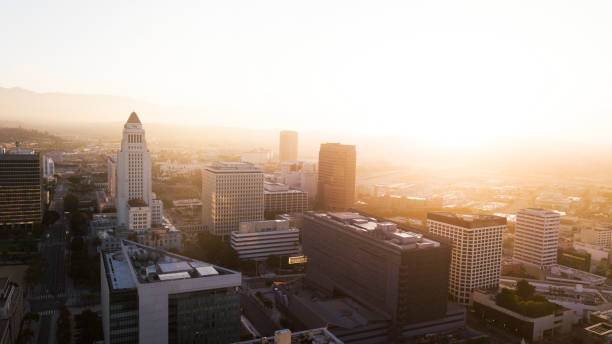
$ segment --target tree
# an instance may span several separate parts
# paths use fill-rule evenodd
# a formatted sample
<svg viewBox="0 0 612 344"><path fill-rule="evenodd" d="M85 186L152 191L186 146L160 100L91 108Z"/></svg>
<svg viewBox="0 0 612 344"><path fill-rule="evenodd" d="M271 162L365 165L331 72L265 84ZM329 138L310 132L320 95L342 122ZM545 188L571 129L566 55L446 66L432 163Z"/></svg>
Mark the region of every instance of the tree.
<svg viewBox="0 0 612 344"><path fill-rule="evenodd" d="M52 210L49 210L44 212L42 221L44 225L49 226L55 223L60 217L60 216L56 211Z"/></svg>
<svg viewBox="0 0 612 344"><path fill-rule="evenodd" d="M73 184L80 184L82 181L82 176L78 175L73 175L69 177L68 178L69 182Z"/></svg>
<svg viewBox="0 0 612 344"><path fill-rule="evenodd" d="M40 317L41 316L37 313L31 312L27 312L29 313L26 313L23 319L23 321L29 322L34 321L39 321Z"/></svg>
<svg viewBox="0 0 612 344"><path fill-rule="evenodd" d="M67 211L71 212L75 212L78 210L79 202L78 196L72 193L68 194L64 197L64 210Z"/></svg>
<svg viewBox="0 0 612 344"><path fill-rule="evenodd" d="M81 344L79 343L88 344L104 338L103 331L102 321L100 317L94 312L88 309L84 311L80 314L75 316L76 328L80 330L77 338L76 343Z"/></svg>
<svg viewBox="0 0 612 344"><path fill-rule="evenodd" d="M16 342L19 344L24 344L31 343L31 342L34 337L34 332L32 329L28 328L22 328L22 329L19 334Z"/></svg>
<svg viewBox="0 0 612 344"><path fill-rule="evenodd" d="M56 338L58 343L70 343L72 338L71 329L71 314L67 307L63 306L60 310L60 314L57 321L57 325Z"/></svg>
<svg viewBox="0 0 612 344"><path fill-rule="evenodd" d="M523 300L530 300L533 296L535 292L535 287L531 285L525 280L520 280L517 284L516 294Z"/></svg>
<svg viewBox="0 0 612 344"><path fill-rule="evenodd" d="M40 283L42 274L46 264L43 258L37 255L31 260L29 265L25 272L24 280L27 287L31 287L36 285Z"/></svg>

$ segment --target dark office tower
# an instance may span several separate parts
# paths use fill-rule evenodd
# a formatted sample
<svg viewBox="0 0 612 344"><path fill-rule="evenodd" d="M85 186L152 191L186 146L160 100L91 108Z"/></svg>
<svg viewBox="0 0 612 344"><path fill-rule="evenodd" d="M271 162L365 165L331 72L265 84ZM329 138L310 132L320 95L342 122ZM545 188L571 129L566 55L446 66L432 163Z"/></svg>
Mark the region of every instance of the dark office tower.
<svg viewBox="0 0 612 344"><path fill-rule="evenodd" d="M5 229L18 228L29 229L41 223L42 217L41 167L40 154L30 150L24 149L18 144L16 150L10 152L0 149L0 228Z"/></svg>
<svg viewBox="0 0 612 344"><path fill-rule="evenodd" d="M394 223L373 218L369 215L351 212L325 213L306 212L303 216L302 240L304 254L309 258L305 280L312 287L330 295L346 295L371 308L382 312L388 316L394 325L400 328L415 323L430 322L429 327L434 320L447 318L447 290L451 248L449 244L426 237L421 233L406 230Z"/></svg>
<svg viewBox="0 0 612 344"><path fill-rule="evenodd" d="M281 131L280 134L279 159L281 162L286 161L296 161L298 158L298 133L294 131Z"/></svg>
<svg viewBox="0 0 612 344"><path fill-rule="evenodd" d="M356 147L353 145L345 145L338 143L326 143L321 145L319 155L318 188L317 196L318 198L318 208L327 210L340 211L348 209L353 206L355 194L356 162Z"/></svg>

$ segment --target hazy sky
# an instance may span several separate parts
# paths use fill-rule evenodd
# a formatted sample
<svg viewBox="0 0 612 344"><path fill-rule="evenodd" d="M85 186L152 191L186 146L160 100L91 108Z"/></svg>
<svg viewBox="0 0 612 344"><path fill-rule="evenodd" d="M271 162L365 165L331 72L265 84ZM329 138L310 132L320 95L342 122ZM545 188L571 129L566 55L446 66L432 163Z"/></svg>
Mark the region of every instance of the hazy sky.
<svg viewBox="0 0 612 344"><path fill-rule="evenodd" d="M496 136L530 136L602 141L612 136L612 1L311 1L107 1L23 1L0 1L0 87L16 86L41 91L107 94L133 97L164 105L228 109L241 113L240 123L228 123L224 116L194 118L170 113L167 120L256 127L335 130L433 138L447 143L484 140Z"/></svg>

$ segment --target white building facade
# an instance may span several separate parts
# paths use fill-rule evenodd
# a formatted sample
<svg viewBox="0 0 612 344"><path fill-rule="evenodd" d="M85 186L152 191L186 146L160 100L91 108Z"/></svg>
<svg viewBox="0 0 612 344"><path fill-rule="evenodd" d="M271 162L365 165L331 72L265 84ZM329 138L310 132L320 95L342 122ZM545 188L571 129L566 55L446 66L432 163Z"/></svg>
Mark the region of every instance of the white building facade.
<svg viewBox="0 0 612 344"><path fill-rule="evenodd" d="M506 228L506 218L489 215L478 215L456 214L441 212L428 213L427 224L429 232L450 239L452 244L451 260L449 278L449 294L454 301L465 306L469 303L471 293L475 290L481 288L490 288L498 286L501 272L502 244L502 235Z"/></svg>
<svg viewBox="0 0 612 344"><path fill-rule="evenodd" d="M144 202L147 207L151 207L152 195L151 158L146 142L145 132L141 123L136 113L132 112L128 120L124 125L121 149L117 154L117 206L118 222L119 226L129 226L130 220L129 201L134 200L140 200Z"/></svg>
<svg viewBox="0 0 612 344"><path fill-rule="evenodd" d="M518 211L515 229L515 237L513 258L517 261L536 266L541 269L557 263L558 239L559 235L560 217L559 213L549 210L538 208L526 208Z"/></svg>
<svg viewBox="0 0 612 344"><path fill-rule="evenodd" d="M299 241L299 229L291 228L288 220L271 220L269 221L262 221L244 222L240 224L239 230L231 233L231 246L238 254L240 259L259 260L264 260L269 256L273 255L290 256L295 256L300 254L301 248Z"/></svg>
<svg viewBox="0 0 612 344"><path fill-rule="evenodd" d="M202 170L202 213L203 223L207 230L212 234L229 238L231 232L237 230L241 222L264 220L264 175L262 170L249 163L221 162L215 162Z"/></svg>

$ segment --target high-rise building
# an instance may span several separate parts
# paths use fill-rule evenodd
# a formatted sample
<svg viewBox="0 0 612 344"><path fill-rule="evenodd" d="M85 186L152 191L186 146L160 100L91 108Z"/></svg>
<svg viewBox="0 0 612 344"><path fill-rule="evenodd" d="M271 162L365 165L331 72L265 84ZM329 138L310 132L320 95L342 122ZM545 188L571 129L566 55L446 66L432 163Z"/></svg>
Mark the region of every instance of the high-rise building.
<svg viewBox="0 0 612 344"><path fill-rule="evenodd" d="M368 215L350 212L324 213L309 212L303 214L302 242L304 254L308 257L308 262L305 280L307 284L328 295L345 295L372 309L382 312L388 316L394 324L399 326L436 320L447 316L447 300L449 261L451 248L448 244L426 237L420 233L406 230L394 223L376 219Z"/></svg>
<svg viewBox="0 0 612 344"><path fill-rule="evenodd" d="M264 192L263 188L264 180L263 170L248 163L226 162L216 162L202 169L202 212L203 224L210 233L228 238L232 231L237 231L240 222L264 220Z"/></svg>
<svg viewBox="0 0 612 344"><path fill-rule="evenodd" d="M302 213L308 209L308 194L300 190L292 189L285 184L264 182L264 215L266 219L273 219L277 214L294 213Z"/></svg>
<svg viewBox="0 0 612 344"><path fill-rule="evenodd" d="M137 213L140 219L142 209L131 213L129 201L137 200L138 208L150 208L152 199L151 157L146 142L144 129L136 113L132 112L124 126L121 145L121 149L117 154L117 200L116 204L118 217L118 222L119 226L129 227L130 222L130 214ZM150 225L150 213L149 215L149 227Z"/></svg>
<svg viewBox="0 0 612 344"><path fill-rule="evenodd" d="M113 204L116 204L117 190L117 159L115 154L107 157L107 180L109 196Z"/></svg>
<svg viewBox="0 0 612 344"><path fill-rule="evenodd" d="M318 204L319 208L328 210L339 211L346 210L353 206L355 198L356 164L356 147L353 145L345 145L338 143L326 143L321 145L319 153L318 188L317 196L319 201Z"/></svg>
<svg viewBox="0 0 612 344"><path fill-rule="evenodd" d="M21 228L25 229L30 228L41 223L42 219L42 177L41 158L39 153L24 148L18 142L16 150L10 152L0 149L0 228L8 229L13 228Z"/></svg>
<svg viewBox="0 0 612 344"><path fill-rule="evenodd" d="M557 260L558 239L559 235L560 217L559 213L549 210L538 208L526 208L518 211L515 229L515 236L513 254L513 258L517 261L530 264L542 268L555 264Z"/></svg>
<svg viewBox="0 0 612 344"><path fill-rule="evenodd" d="M294 131L280 131L279 159L281 162L286 161L296 161L298 158L298 133Z"/></svg>
<svg viewBox="0 0 612 344"><path fill-rule="evenodd" d="M55 169L54 160L50 157L45 155L42 159L43 177L47 179L51 177L55 174Z"/></svg>
<svg viewBox="0 0 612 344"><path fill-rule="evenodd" d="M101 254L101 299L104 339L106 344L125 343L231 343L240 340L240 297L236 289L241 285L241 274L237 272L132 242L123 240L119 251L105 253Z"/></svg>
<svg viewBox="0 0 612 344"><path fill-rule="evenodd" d="M240 224L239 230L231 232L231 246L238 254L240 259L263 260L272 255L295 256L299 254L300 248L299 229L290 227L290 222L286 220L271 220L267 221L260 221L244 222Z"/></svg>
<svg viewBox="0 0 612 344"><path fill-rule="evenodd" d="M498 288L501 269L502 247L502 236L508 221L503 217L488 215L457 214L445 212L433 212L428 214L427 225L430 232L434 234L452 240L452 249L449 278L449 294L452 300L466 306L469 302L470 296L473 291L480 288Z"/></svg>

